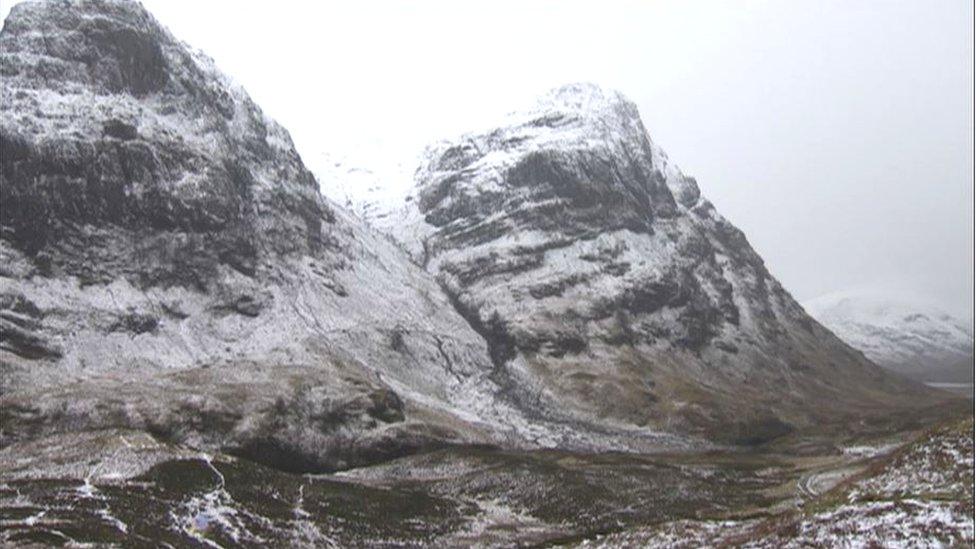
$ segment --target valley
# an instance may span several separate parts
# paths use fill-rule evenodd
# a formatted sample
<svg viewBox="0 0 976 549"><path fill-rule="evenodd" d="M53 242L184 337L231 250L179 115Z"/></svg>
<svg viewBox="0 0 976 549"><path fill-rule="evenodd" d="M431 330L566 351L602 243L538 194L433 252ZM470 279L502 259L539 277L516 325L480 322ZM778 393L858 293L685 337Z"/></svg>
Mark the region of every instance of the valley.
<svg viewBox="0 0 976 549"><path fill-rule="evenodd" d="M289 474L224 454L211 455L169 444L136 432L109 431L35 441L0 450L0 503L3 543L139 545L152 541L175 547L239 546L378 547L423 546L548 546L623 547L636 545L789 545L803 539L884 539L890 532L851 526L858 516L874 517L891 528L903 523L915 540L953 545L972 542L972 510L973 424L967 410L972 401L961 400L950 407L853 429L842 425L814 434L800 434L758 448L650 454L583 454L556 450L523 452L479 447L447 448L335 474ZM26 456L45 456L25 467ZM926 518L929 513L942 513L934 523Z"/></svg>

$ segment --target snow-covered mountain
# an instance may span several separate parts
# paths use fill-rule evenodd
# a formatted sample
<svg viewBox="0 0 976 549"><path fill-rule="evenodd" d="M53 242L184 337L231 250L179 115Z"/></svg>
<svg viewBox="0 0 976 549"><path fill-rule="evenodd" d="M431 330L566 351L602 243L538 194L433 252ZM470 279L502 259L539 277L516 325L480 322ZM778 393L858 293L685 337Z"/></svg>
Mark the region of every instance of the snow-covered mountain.
<svg viewBox="0 0 976 549"><path fill-rule="evenodd" d="M2 73L0 192L0 364L4 444L38 436L111 428L139 429L204 450L233 452L284 468L311 470L345 467L445 443L521 441L519 416L497 399L485 342L456 311L430 275L410 262L399 248L320 195L317 182L298 156L287 131L271 120L205 56L178 41L136 2L106 1L26 2L14 6L0 33Z"/></svg>
<svg viewBox="0 0 976 549"><path fill-rule="evenodd" d="M576 425L636 425L734 440L761 439L845 410L909 399L916 389L892 379L810 318L769 273L742 233L715 211L691 177L685 176L649 138L634 104L619 94L586 83L557 88L529 109L512 114L503 124L430 147L416 175L416 187L397 210L383 215L377 225L401 241L418 263L435 275L460 312L488 342L494 368L492 376L515 406L539 418Z"/></svg>
<svg viewBox="0 0 976 549"><path fill-rule="evenodd" d="M0 496L0 545L303 547L364 546L506 546L584 540L613 528L691 519L712 525L797 504L791 486L838 458L830 428L874 440L885 426L952 413L955 406L930 406L948 396L885 372L813 320L772 277L740 231L725 220L647 135L634 105L619 94L588 85L566 85L488 130L434 145L416 166L409 158L325 155L312 159L316 179L287 134L205 56L177 40L137 3L124 0L24 1L13 8L0 33ZM763 442L825 420L832 426L777 442L769 451L743 452L725 445Z"/></svg>
<svg viewBox="0 0 976 549"><path fill-rule="evenodd" d="M298 155L286 130L270 119L204 55L179 42L136 2L76 0L64 2L25 2L14 7L0 32L3 73L0 109L0 372L2 381L0 437L4 445L73 433L118 428L152 433L159 438L201 450L230 452L287 470L328 470L368 463L447 444L491 444L515 447L639 450L704 442L635 424L596 429L532 416L498 382L487 342L430 273L415 264L398 245L319 193L319 184Z"/></svg>
<svg viewBox="0 0 976 549"><path fill-rule="evenodd" d="M563 87L497 127L428 149L406 202L374 199L362 212L384 235L319 193L319 183L296 152L289 135L202 54L179 42L137 3L115 0L18 3L0 31L3 74L0 116L0 372L2 380L0 439L4 446L86 431L126 429L203 451L232 453L286 470L312 471L345 468L445 445L470 444L591 450L631 450L765 440L799 426L859 410L928 401L925 390L888 376L810 319L771 276L739 230L726 221L648 137L632 102L588 84ZM374 196L401 168L354 172L340 159L320 184L341 193Z"/></svg>
<svg viewBox="0 0 976 549"><path fill-rule="evenodd" d="M803 305L811 315L852 346L864 352L866 356L878 364L917 380L929 382L972 382L974 375L974 334L972 321L963 321L928 303L867 292L837 292L806 301Z"/></svg>

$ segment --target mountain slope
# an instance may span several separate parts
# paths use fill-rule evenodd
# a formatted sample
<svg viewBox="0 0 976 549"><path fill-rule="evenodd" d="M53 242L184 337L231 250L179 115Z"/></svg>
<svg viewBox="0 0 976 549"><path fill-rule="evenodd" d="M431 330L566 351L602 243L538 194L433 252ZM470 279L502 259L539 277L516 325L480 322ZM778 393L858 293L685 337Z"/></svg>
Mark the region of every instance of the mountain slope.
<svg viewBox="0 0 976 549"><path fill-rule="evenodd" d="M533 108L516 114L499 127L433 146L417 174L417 187L395 219L394 233L441 283L463 315L488 341L494 365L493 377L512 403L535 417L579 425L636 425L743 442L761 440L814 421L924 397L920 389L891 378L810 318L770 274L741 232L720 216L700 192L694 179L683 175L648 137L635 106L619 94L581 83L554 90Z"/></svg>
<svg viewBox="0 0 976 549"><path fill-rule="evenodd" d="M237 453L287 469L314 470L343 467L446 443L505 441L518 418L496 404L485 342L453 309L430 275L411 264L399 248L320 196L315 179L299 158L286 131L271 120L205 57L176 40L136 2L110 1L26 2L14 7L0 33L2 72L0 195L0 362L3 415L1 434L5 444L54 433L110 428L143 429L171 441Z"/></svg>
<svg viewBox="0 0 976 549"><path fill-rule="evenodd" d="M804 302L804 308L815 318L852 346L864 352L868 358L880 365L919 381L936 382L973 382L974 337L972 324L958 319L931 305L861 292L841 292L823 296Z"/></svg>
<svg viewBox="0 0 976 549"><path fill-rule="evenodd" d="M419 172L420 187L406 210L374 218L397 227L421 270L399 247L323 197L285 132L204 57L177 41L137 4L120 1L23 2L11 12L0 35L3 63L0 183L0 359L3 444L82 430L130 429L207 451L233 452L285 470L334 470L451 443L600 450L645 450L719 441L756 442L816 420L913 400L918 389L893 381L810 319L767 272L740 232L725 221L647 137L632 103L586 85L560 89L506 127L434 148Z"/></svg>

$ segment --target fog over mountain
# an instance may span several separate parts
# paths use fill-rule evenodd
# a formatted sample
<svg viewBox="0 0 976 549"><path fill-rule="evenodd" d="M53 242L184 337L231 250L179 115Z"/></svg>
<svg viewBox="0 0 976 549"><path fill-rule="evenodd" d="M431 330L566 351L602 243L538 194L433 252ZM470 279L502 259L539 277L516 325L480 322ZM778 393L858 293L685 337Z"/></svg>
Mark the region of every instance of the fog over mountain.
<svg viewBox="0 0 976 549"><path fill-rule="evenodd" d="M808 313L853 347L862 351L874 362L908 377L922 381L941 383L972 383L974 337L972 319L956 318L930 303L914 302L877 292L849 290L830 294L806 301L802 304Z"/></svg>

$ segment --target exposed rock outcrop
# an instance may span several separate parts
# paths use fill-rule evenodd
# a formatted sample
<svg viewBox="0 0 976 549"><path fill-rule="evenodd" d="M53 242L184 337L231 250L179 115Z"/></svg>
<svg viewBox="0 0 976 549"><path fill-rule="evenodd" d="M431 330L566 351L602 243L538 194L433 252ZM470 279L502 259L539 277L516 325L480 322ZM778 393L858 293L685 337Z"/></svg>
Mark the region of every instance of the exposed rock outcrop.
<svg viewBox="0 0 976 549"><path fill-rule="evenodd" d="M0 34L3 92L0 113L0 370L3 380L3 443L81 429L119 428L148 430L167 440L209 450L227 450L287 469L330 470L446 443L502 441L496 407L486 344L452 308L431 276L411 264L397 247L321 197L314 176L305 168L286 131L272 121L206 57L176 40L136 2L83 1L27 2L14 6Z"/></svg>
<svg viewBox="0 0 976 549"><path fill-rule="evenodd" d="M392 230L449 292L457 308L488 341L494 365L493 377L513 403L537 417L588 424L639 425L747 443L765 440L816 420L919 397L919 389L893 379L811 319L771 275L744 236L703 198L694 179L681 173L648 137L635 105L617 93L582 83L555 90L526 112L515 114L502 126L433 146L417 174L417 186Z"/></svg>

